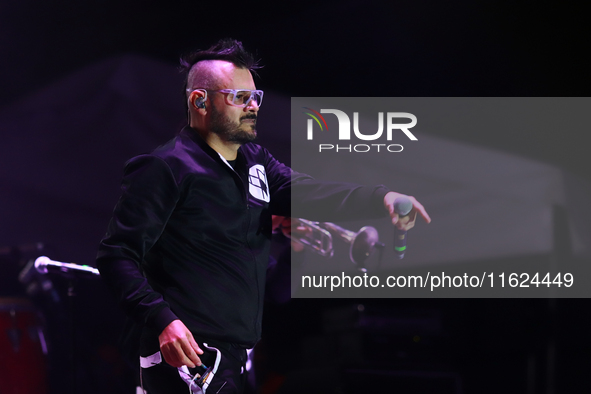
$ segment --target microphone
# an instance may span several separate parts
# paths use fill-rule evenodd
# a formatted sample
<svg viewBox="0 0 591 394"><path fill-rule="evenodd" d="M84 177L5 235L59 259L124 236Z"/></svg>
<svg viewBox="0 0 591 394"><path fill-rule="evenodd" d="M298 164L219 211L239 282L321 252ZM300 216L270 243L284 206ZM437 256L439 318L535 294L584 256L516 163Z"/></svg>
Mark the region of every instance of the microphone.
<svg viewBox="0 0 591 394"><path fill-rule="evenodd" d="M18 280L26 287L26 291L29 296L34 296L43 291L43 295L48 296L56 303L60 302L60 298L50 278L39 273L35 266L35 260L31 259L21 271L18 276Z"/></svg>
<svg viewBox="0 0 591 394"><path fill-rule="evenodd" d="M40 256L35 261L35 269L41 274L46 274L50 272L54 272L67 277L95 277L100 276L98 269L85 265L81 265L70 263L66 263L52 260L45 256Z"/></svg>
<svg viewBox="0 0 591 394"><path fill-rule="evenodd" d="M406 250L407 230L401 230L395 227L394 234L394 253L398 259L402 259L404 256ZM398 197L394 202L394 210L399 216L399 218L406 216L410 213L413 207L412 202L406 197Z"/></svg>

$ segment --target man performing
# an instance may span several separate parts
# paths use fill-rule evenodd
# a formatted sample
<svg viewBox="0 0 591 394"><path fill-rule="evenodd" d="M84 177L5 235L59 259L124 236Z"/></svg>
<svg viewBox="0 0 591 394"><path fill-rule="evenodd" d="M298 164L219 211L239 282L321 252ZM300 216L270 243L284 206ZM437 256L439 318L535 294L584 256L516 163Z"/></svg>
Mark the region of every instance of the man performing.
<svg viewBox="0 0 591 394"><path fill-rule="evenodd" d="M102 276L121 302L125 310L143 328L140 340L141 378L147 394L199 392L196 384L198 375L190 369L204 364L212 371L201 384L206 393L242 393L247 349L253 347L260 338L263 299L272 227L271 215L306 217L313 220L358 219L384 216L389 213L394 224L401 229L411 229L418 213L426 222L431 220L422 206L411 196L414 207L409 216L401 219L394 211L393 202L400 194L389 191L382 186L370 187L342 183L320 182L304 174L297 173L274 159L267 150L255 144L257 115L263 99L263 92L256 89L251 72L258 67L253 56L244 50L241 43L233 40L222 40L208 50L197 52L184 59L189 122L176 137L151 153L133 158L126 164L121 196L98 252L97 264ZM302 210L290 212L292 200Z"/></svg>

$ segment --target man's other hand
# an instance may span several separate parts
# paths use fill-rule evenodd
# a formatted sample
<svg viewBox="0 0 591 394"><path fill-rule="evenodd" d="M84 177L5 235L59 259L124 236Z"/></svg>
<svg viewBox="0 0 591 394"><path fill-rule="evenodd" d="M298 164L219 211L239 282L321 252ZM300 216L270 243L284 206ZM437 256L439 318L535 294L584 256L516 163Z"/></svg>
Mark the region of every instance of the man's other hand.
<svg viewBox="0 0 591 394"><path fill-rule="evenodd" d="M199 357L203 352L195 341L192 334L180 320L173 320L162 332L159 336L159 342L161 351L164 358L167 363L172 366L178 368L184 365L193 368L202 364Z"/></svg>
<svg viewBox="0 0 591 394"><path fill-rule="evenodd" d="M414 227L414 226L417 215L418 213L426 223L430 223L431 219L422 205L414 197L394 192L388 192L384 198L384 206L388 211L394 225L401 230L407 231ZM401 217L394 211L394 201L401 196L407 198L412 202L413 208L407 216Z"/></svg>
<svg viewBox="0 0 591 394"><path fill-rule="evenodd" d="M301 224L297 225L296 226L297 220L292 221L292 217L286 217L282 216L272 215L272 231L282 230L281 231L285 237L292 239L291 246L294 252L301 252L304 248L303 244L294 240L292 238L292 234L296 234L296 238L308 237L311 235L311 231L312 230Z"/></svg>

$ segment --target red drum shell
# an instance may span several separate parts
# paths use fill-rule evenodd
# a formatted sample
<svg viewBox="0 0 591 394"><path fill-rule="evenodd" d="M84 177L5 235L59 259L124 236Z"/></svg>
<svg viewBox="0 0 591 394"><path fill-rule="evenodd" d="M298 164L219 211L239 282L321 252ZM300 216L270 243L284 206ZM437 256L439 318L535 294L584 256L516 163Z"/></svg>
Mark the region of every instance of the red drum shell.
<svg viewBox="0 0 591 394"><path fill-rule="evenodd" d="M44 354L45 345L38 313L30 301L22 298L0 298L0 394L47 394L47 373L46 358Z"/></svg>

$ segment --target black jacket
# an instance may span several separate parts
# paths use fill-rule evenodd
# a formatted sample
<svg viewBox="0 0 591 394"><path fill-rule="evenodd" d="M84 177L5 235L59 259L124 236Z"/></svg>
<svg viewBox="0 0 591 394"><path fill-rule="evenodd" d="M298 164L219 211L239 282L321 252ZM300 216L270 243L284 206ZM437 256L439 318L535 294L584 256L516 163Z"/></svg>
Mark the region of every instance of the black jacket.
<svg viewBox="0 0 591 394"><path fill-rule="evenodd" d="M97 261L101 275L117 296L128 314L153 331L160 332L177 317L194 333L202 337L233 343L245 347L252 347L260 337L263 299L271 235L271 214L309 218L322 221L382 216L386 213L382 202L387 190L382 187L365 187L350 184L319 182L306 175L296 173L273 158L267 150L255 144L243 144L233 168L191 128L185 127L178 136L149 154L133 158L126 164L122 186L122 195L115 209L105 237L100 244ZM291 210L291 199L298 204Z"/></svg>

